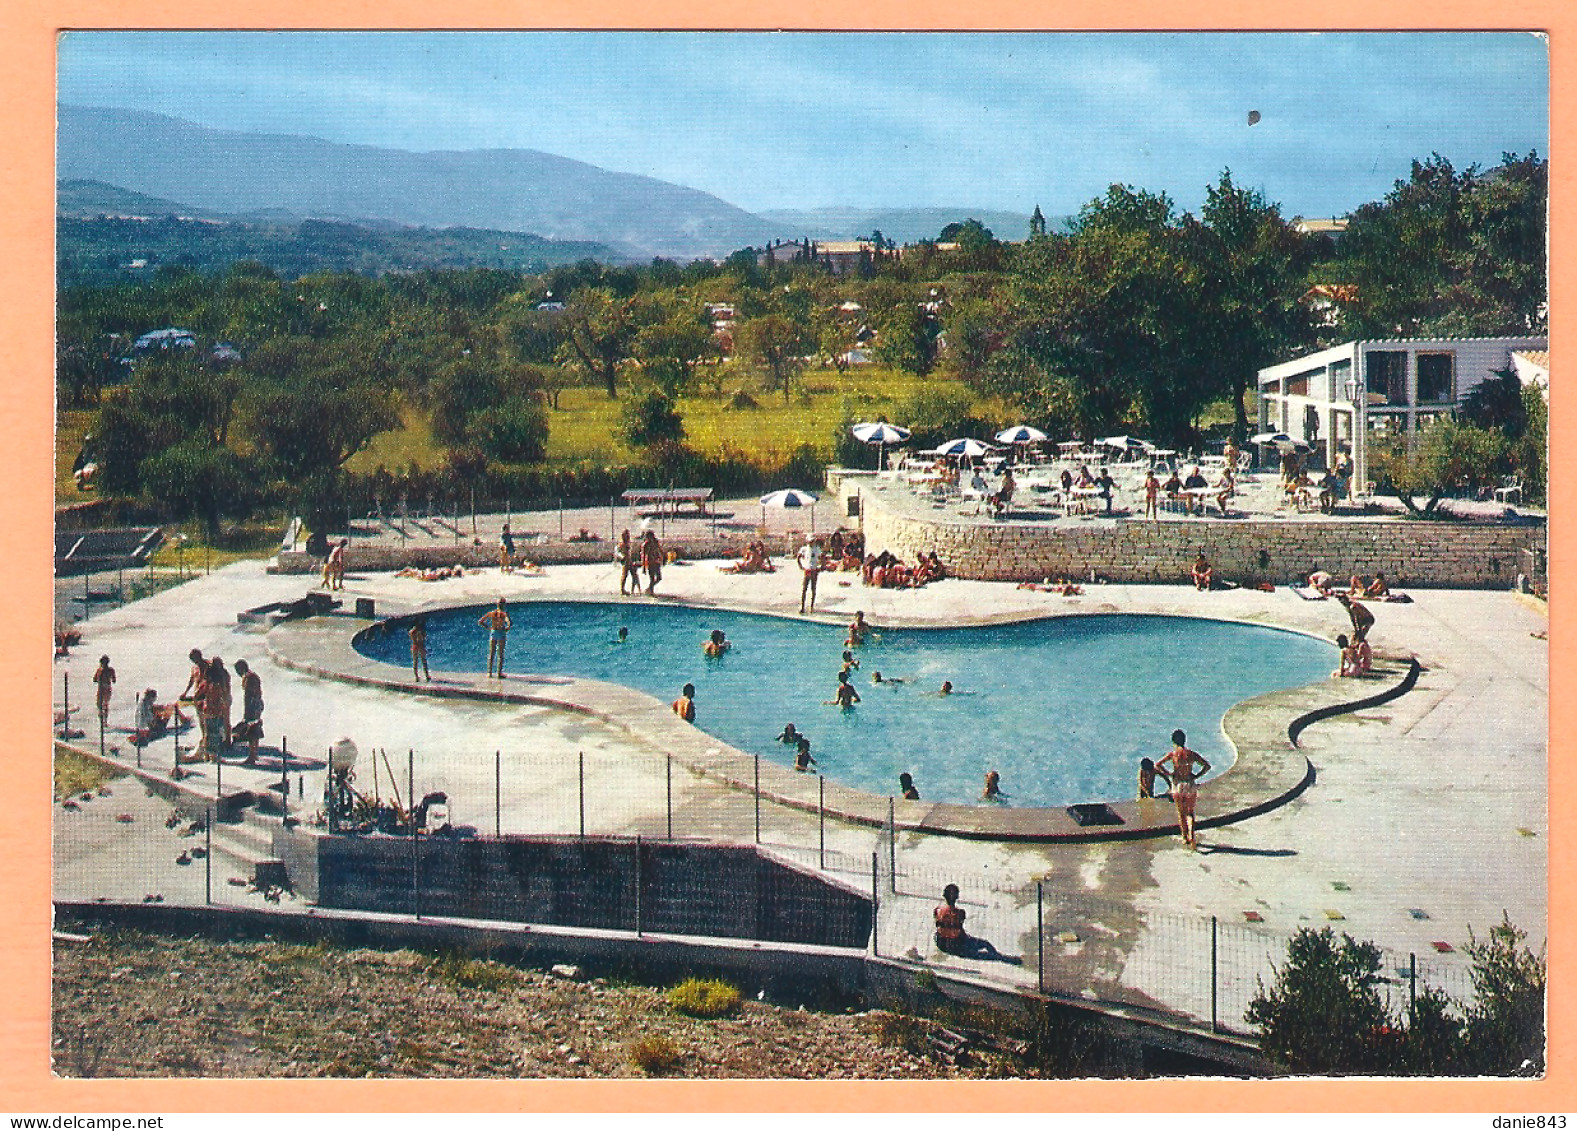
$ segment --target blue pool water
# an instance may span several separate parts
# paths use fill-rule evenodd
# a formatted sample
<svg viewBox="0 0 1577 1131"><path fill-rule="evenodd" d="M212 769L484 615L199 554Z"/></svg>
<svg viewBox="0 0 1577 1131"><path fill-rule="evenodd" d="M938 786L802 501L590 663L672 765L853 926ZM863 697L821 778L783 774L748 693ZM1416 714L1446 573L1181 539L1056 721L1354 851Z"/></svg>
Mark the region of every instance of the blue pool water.
<svg viewBox="0 0 1577 1131"><path fill-rule="evenodd" d="M885 795L897 792L897 774L908 770L925 800L975 802L987 770L996 769L1011 804L1043 806L1133 798L1139 758L1164 754L1174 727L1221 773L1233 757L1219 727L1226 710L1243 699L1325 678L1337 661L1333 645L1287 631L1200 619L1134 615L1062 617L1001 626L883 630L855 652L862 668L851 677L863 701L847 712L825 704L835 693L845 629L806 621L677 605L543 602L511 604L507 671L588 677L633 687L668 703L687 681L696 685L697 725L733 747L792 765L793 751L775 739L789 720L810 738L820 771L832 780ZM429 617L429 653L433 669L485 672L488 632L475 624L486 606L439 611ZM409 669L409 647L402 624L386 634L366 633L356 643L364 655ZM713 628L723 630L734 647L720 659L705 658L701 647ZM877 671L907 681L891 687L872 685ZM945 679L957 690L945 699L935 693ZM630 628L628 644L615 643L621 625Z"/></svg>

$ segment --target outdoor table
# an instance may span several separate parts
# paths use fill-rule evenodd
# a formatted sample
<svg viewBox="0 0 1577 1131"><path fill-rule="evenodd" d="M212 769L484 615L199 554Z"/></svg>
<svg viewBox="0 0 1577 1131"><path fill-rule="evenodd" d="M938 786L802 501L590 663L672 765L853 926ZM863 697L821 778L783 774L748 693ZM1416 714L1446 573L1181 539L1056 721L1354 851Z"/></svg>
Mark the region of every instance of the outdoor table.
<svg viewBox="0 0 1577 1131"><path fill-rule="evenodd" d="M1197 513L1203 513L1205 504L1207 500L1220 494L1222 488L1206 486L1206 487L1184 488L1181 493L1190 498L1190 512L1194 513L1197 506Z"/></svg>
<svg viewBox="0 0 1577 1131"><path fill-rule="evenodd" d="M1069 489L1069 497L1070 513L1088 513L1088 504L1095 499L1101 497L1103 493L1099 486L1081 487L1076 486Z"/></svg>
<svg viewBox="0 0 1577 1131"><path fill-rule="evenodd" d="M713 488L634 488L625 490L622 494L623 502L632 508L653 508L650 513L660 515L667 513L677 518L680 504L693 506L699 515L704 516L708 514L707 508L713 497Z"/></svg>

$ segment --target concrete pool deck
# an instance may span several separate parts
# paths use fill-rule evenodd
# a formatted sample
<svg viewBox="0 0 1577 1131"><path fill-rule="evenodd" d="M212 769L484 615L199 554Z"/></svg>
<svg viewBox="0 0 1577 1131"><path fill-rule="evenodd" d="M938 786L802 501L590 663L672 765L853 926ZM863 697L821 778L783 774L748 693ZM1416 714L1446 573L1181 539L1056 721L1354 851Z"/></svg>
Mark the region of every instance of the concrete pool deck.
<svg viewBox="0 0 1577 1131"><path fill-rule="evenodd" d="M1433 954L1436 940L1461 948L1470 926L1480 937L1506 913L1538 943L1546 936L1546 773L1548 664L1544 607L1505 592L1431 590L1411 604L1376 604L1375 647L1389 656L1417 655L1424 669L1414 690L1386 705L1311 725L1299 744L1317 772L1313 786L1272 811L1206 833L1202 852L1188 852L1174 837L1075 844L978 841L901 829L892 851L910 894L882 906L882 952L965 966L976 964L939 957L930 945L929 910L943 881L960 883L973 928L1009 953L1025 952L1022 899L1026 885L1097 903L1110 936L1068 943L1058 961L1094 971L1124 962L1136 970L1145 951L1167 943L1160 924L1176 916L1256 923L1283 936L1300 926L1330 924L1399 953ZM272 641L235 623L242 609L300 596L310 584L249 561L86 621L82 645L55 665L54 698L69 672L73 704L86 703L97 655L109 653L120 675L107 741L132 761L127 734L135 691L154 686L166 701L186 683L188 649L251 660L263 676L269 748L286 735L293 753L319 752L345 734L363 748L420 751L416 787L449 790L455 819L491 830L495 750L509 750L510 775L499 821L505 832L573 832L578 753L594 778L588 826L598 833L662 835L667 761L650 742L584 715L541 705L403 695L323 679L266 661ZM845 622L858 607L877 625L978 623L1055 612L1149 612L1227 618L1332 636L1348 623L1339 604L1302 601L1288 591L1198 593L1185 586L1091 586L1084 597L1064 598L993 583L946 581L919 591L874 591L825 574L819 612ZM109 806L86 805L55 819L56 894L59 899L191 899L191 871L134 848L149 838L146 822L112 825ZM386 575L350 576L343 598L373 597L381 616L422 607L534 598L617 598L617 575L610 565L550 567L542 576L485 572L434 584ZM798 571L741 577L698 562L667 569L659 598L786 614L798 609ZM672 780L676 834L748 841L752 836L750 798L714 779L676 767ZM814 853L819 832L814 811L764 804L763 839ZM869 825L829 820L825 832L828 852L839 861L867 861L882 839ZM280 777L276 760L272 769L223 768L225 790L262 789ZM173 749L167 737L144 750L144 765L168 767ZM196 765L188 787L211 790L214 766ZM304 792L309 809L321 794L321 774L307 770ZM816 781L793 774L797 801L813 800ZM512 667L529 669L529 649L512 642ZM71 717L97 744L90 708ZM994 968L991 973L1033 979L1033 971ZM1160 1001L1163 964L1149 977Z"/></svg>

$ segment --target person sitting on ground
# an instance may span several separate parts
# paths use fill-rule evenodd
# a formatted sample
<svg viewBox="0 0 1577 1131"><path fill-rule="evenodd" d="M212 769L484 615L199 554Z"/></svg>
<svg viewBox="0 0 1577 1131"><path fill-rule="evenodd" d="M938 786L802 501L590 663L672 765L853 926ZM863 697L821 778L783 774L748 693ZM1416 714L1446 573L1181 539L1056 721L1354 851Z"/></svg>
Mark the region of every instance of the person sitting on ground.
<svg viewBox="0 0 1577 1131"><path fill-rule="evenodd" d="M917 588L925 585L936 578L932 571L931 561L922 552L917 559L917 564L913 572L913 586Z"/></svg>
<svg viewBox="0 0 1577 1131"><path fill-rule="evenodd" d="M834 700L829 701L829 705L835 705L845 710L860 702L860 698L850 682L848 673L840 672L838 676L838 682Z"/></svg>
<svg viewBox="0 0 1577 1131"><path fill-rule="evenodd" d="M1200 468L1196 465L1189 468L1189 473L1183 482L1183 490L1190 493L1185 494L1185 500L1187 508L1190 514L1203 513L1203 504L1200 498L1191 492L1206 489L1210 486Z"/></svg>
<svg viewBox="0 0 1577 1131"><path fill-rule="evenodd" d="M1371 672L1373 665L1373 655L1372 648L1367 640L1355 640L1351 645L1352 656L1355 675L1366 676Z"/></svg>
<svg viewBox="0 0 1577 1131"><path fill-rule="evenodd" d="M1141 758L1138 779L1138 798L1142 800L1156 798L1155 783L1158 777L1169 784L1169 779L1164 771L1158 767L1151 758Z"/></svg>
<svg viewBox="0 0 1577 1131"><path fill-rule="evenodd" d="M54 635L56 657L64 657L69 656L69 649L81 642L81 631L71 625L63 622L57 622Z"/></svg>
<svg viewBox="0 0 1577 1131"><path fill-rule="evenodd" d="M981 800L986 801L998 801L1005 797L1000 787L1000 774L994 769L986 772Z"/></svg>
<svg viewBox="0 0 1577 1131"><path fill-rule="evenodd" d="M156 689L149 688L138 698L135 717L134 743L141 746L170 732L172 725L177 728L189 725L191 719L180 710L178 704L158 704Z"/></svg>
<svg viewBox="0 0 1577 1131"><path fill-rule="evenodd" d="M926 555L927 567L933 580L945 579L947 575L946 568L941 561L937 552L933 550Z"/></svg>
<svg viewBox="0 0 1577 1131"><path fill-rule="evenodd" d="M1191 568L1191 577L1196 589L1200 591L1207 591L1211 589L1213 582L1213 568L1208 562L1202 549L1200 549Z"/></svg>
<svg viewBox="0 0 1577 1131"><path fill-rule="evenodd" d="M1330 573L1316 567L1308 576L1308 586L1323 597L1331 596L1334 579Z"/></svg>
<svg viewBox="0 0 1577 1131"><path fill-rule="evenodd" d="M845 543L845 537L842 530L838 529L833 532L828 541L826 549L828 556L834 559L842 559Z"/></svg>
<svg viewBox="0 0 1577 1131"><path fill-rule="evenodd" d="M1064 468L1061 473L1060 478L1060 485L1064 496L1068 495L1071 491L1074 485L1074 479L1070 470Z"/></svg>
<svg viewBox="0 0 1577 1131"><path fill-rule="evenodd" d="M725 633L721 630L713 629L708 640L703 646L703 651L706 656L714 658L721 656L731 648L731 643L726 640Z"/></svg>
<svg viewBox="0 0 1577 1131"><path fill-rule="evenodd" d="M1382 572L1377 571L1374 578L1365 589L1363 595L1372 598L1387 598L1391 596L1390 590Z"/></svg>
<svg viewBox="0 0 1577 1131"><path fill-rule="evenodd" d="M966 912L956 904L960 893L957 885L949 883L943 889L943 904L934 909L935 942L939 950L948 954L960 954L964 948L965 934L964 927Z"/></svg>
<svg viewBox="0 0 1577 1131"><path fill-rule="evenodd" d="M1086 464L1081 464L1078 470L1075 486L1082 489L1086 489L1096 486L1096 480Z"/></svg>
<svg viewBox="0 0 1577 1131"><path fill-rule="evenodd" d="M899 782L902 799L910 801L920 801L920 793L914 784L912 776L908 771L899 773Z"/></svg>
<svg viewBox="0 0 1577 1131"><path fill-rule="evenodd" d="M1166 494L1167 498L1174 501L1178 499L1183 488L1183 483L1175 469L1170 472L1168 477L1161 485L1161 490Z"/></svg>
<svg viewBox="0 0 1577 1131"><path fill-rule="evenodd" d="M1320 512L1327 515L1334 514L1337 502L1341 496L1341 485L1339 479L1333 471L1326 471L1320 481L1318 499Z"/></svg>
<svg viewBox="0 0 1577 1131"><path fill-rule="evenodd" d="M777 738L778 742L791 745L796 745L802 736L797 730L794 722L789 722Z"/></svg>
<svg viewBox="0 0 1577 1131"><path fill-rule="evenodd" d="M682 688L681 696L672 703L671 708L675 714L688 723L694 723L695 719L695 688L693 684L687 683Z"/></svg>
<svg viewBox="0 0 1577 1131"><path fill-rule="evenodd" d="M798 772L809 772L811 766L817 765L816 760L810 755L811 744L808 738L801 736L797 743L794 768Z"/></svg>
<svg viewBox="0 0 1577 1131"><path fill-rule="evenodd" d="M863 561L857 549L852 543L844 547L839 566L840 572L857 572L861 570Z"/></svg>
<svg viewBox="0 0 1577 1131"><path fill-rule="evenodd" d="M1360 576L1355 574L1350 577L1349 586L1347 592L1350 597L1361 597L1365 595L1365 586Z"/></svg>

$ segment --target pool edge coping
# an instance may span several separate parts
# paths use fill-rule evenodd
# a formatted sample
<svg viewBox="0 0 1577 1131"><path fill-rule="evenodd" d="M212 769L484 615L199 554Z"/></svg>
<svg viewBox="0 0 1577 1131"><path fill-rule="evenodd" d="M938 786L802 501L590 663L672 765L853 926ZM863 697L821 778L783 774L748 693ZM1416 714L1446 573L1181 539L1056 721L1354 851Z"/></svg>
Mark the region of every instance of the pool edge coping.
<svg viewBox="0 0 1577 1131"><path fill-rule="evenodd" d="M701 776L733 789L759 794L765 802L871 827L893 826L895 830L979 840L1077 843L1158 838L1178 833L1178 824L1168 799L1105 801L1123 824L1081 826L1064 807L1015 807L945 802L910 802L849 787L742 751L677 718L661 700L625 685L581 677L534 673L510 675L505 685L472 673L439 671L440 687L390 676L393 665L364 656L353 645L362 632L380 623L464 605L435 601L370 618L338 613L276 624L266 635L267 654L278 665L314 677L438 698L539 706L591 717ZM1386 702L1410 691L1422 669L1414 657L1378 655L1375 675L1387 681L1378 691L1353 700L1337 695L1352 685L1333 677L1239 701L1222 716L1222 732L1236 753L1232 766L1199 786L1197 823L1200 828L1220 827L1266 813L1296 798L1315 781L1316 769L1297 745L1297 736L1312 723ZM1300 628L1230 617L1063 608L986 617L950 626L885 619L883 627L968 627L1082 616L1152 615L1266 627L1324 639ZM661 602L804 620L792 614L754 609L723 601L674 600ZM515 604L568 602L618 605L603 597L517 597ZM823 781L812 798L797 795L796 783ZM841 618L815 617L822 623L841 623ZM300 655L302 645L317 655Z"/></svg>

